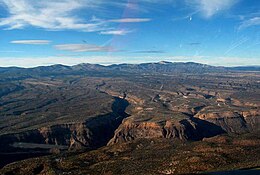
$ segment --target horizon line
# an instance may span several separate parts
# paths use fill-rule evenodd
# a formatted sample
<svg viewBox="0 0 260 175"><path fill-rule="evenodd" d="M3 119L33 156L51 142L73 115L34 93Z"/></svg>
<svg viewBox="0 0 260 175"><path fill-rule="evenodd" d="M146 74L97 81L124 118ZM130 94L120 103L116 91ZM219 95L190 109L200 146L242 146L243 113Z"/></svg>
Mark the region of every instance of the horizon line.
<svg viewBox="0 0 260 175"><path fill-rule="evenodd" d="M166 64L187 63L185 64L190 63L205 65L215 67L231 68L238 67L260 67L260 65L243 65L231 66L215 65L203 63L191 61L167 61L164 60L160 61L152 61L136 63L129 63L125 62L119 63L111 63L99 62L95 63L85 62L73 64L68 64L56 63L45 65L39 65L30 67L22 66L1 66L0 64L0 68L14 68L31 69L41 67L45 67L58 66L56 65L71 67L83 64L98 65L102 66L107 67L115 65L122 65L126 64L131 65L151 64L155 63L156 64L160 64L161 62L161 65Z"/></svg>

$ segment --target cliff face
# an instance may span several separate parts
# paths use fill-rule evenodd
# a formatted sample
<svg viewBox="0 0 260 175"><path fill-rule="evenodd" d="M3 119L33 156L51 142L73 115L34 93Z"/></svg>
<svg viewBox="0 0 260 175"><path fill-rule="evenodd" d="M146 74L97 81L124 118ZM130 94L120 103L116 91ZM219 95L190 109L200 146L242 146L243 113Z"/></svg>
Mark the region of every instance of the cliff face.
<svg viewBox="0 0 260 175"><path fill-rule="evenodd" d="M71 149L76 149L89 146L91 145L90 139L92 134L92 132L87 128L85 123L81 123L77 124L59 125L56 126L42 128L38 130L40 134L43 138L45 144L58 145L66 145Z"/></svg>
<svg viewBox="0 0 260 175"><path fill-rule="evenodd" d="M91 121L87 121L84 123L68 124L64 124L47 127L42 128L19 133L15 134L11 134L0 136L0 142L3 150L7 146L15 143L42 144L61 146L65 146L72 150L87 149L91 149L99 147L106 144L113 135L114 131L120 123L120 117L115 114L109 114L111 115L101 116L97 117ZM26 145L24 148L26 149Z"/></svg>
<svg viewBox="0 0 260 175"><path fill-rule="evenodd" d="M160 122L148 122L144 121L140 122L137 122L131 119L125 119L116 131L114 137L109 141L108 145L130 141L141 138L157 138L176 139L185 140L183 141L190 140L200 140L205 137L209 137L224 133L224 132L221 128L210 123L202 120L196 119L192 119L186 118L188 119L176 120L178 121L171 120L167 120Z"/></svg>
<svg viewBox="0 0 260 175"><path fill-rule="evenodd" d="M203 112L199 112L195 117L215 124L219 126L224 130L229 133L244 133L253 131L259 129L260 119L260 111L258 110L248 110L250 111L236 112L229 111L217 112L206 112L208 113Z"/></svg>
<svg viewBox="0 0 260 175"><path fill-rule="evenodd" d="M42 127L38 129L29 130L24 132L2 135L0 137L0 147L2 153L7 150L11 150L16 149L12 146L17 145L23 145L18 148L24 148L31 147L31 144L38 144L36 148L44 148L54 146L65 146L70 150L93 149L106 145L109 140L113 137L115 131L121 123L124 118L129 116L124 112L129 103L123 99L115 98L112 108L112 112L106 115L102 115L87 119L86 121L80 123L60 124L55 125L46 127Z"/></svg>
<svg viewBox="0 0 260 175"><path fill-rule="evenodd" d="M115 132L114 137L109 141L108 145L130 141L141 138L159 138L187 140L199 140L210 137L218 135L224 133L233 133L238 134L251 132L259 130L260 119L259 110L254 110L242 111L238 112L232 111L207 112L203 111L198 112L195 116L187 116L180 119L176 119L176 115L169 118L160 117L161 121L154 121L154 122L144 119L142 120L141 116L132 116L124 120L123 122Z"/></svg>
<svg viewBox="0 0 260 175"><path fill-rule="evenodd" d="M129 119L126 119L119 127L115 132L115 134L113 138L109 141L108 145L111 145L116 143L120 143L134 140L138 138L159 138L163 137L163 128L156 123L152 122L146 122L136 123L133 121Z"/></svg>

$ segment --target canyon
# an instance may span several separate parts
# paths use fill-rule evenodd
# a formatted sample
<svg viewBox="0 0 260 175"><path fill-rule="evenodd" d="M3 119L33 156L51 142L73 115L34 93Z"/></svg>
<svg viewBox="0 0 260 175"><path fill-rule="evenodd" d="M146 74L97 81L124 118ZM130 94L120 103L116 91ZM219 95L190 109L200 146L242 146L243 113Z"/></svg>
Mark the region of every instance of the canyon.
<svg viewBox="0 0 260 175"><path fill-rule="evenodd" d="M122 145L122 152L127 152L132 143L136 145L149 142L148 147L154 142L159 146L163 147L163 143L172 145L179 144L205 144L218 143L220 137L226 144L228 139L246 149L249 143L255 148L259 143L259 137L241 140L241 136L259 133L260 115L260 70L255 66L252 71L248 68L234 68L216 67L195 63L182 63L160 62L135 65L124 64L107 66L84 64L77 65L72 67L59 65L26 69L22 68L0 68L0 154L2 167L9 163L31 157L46 155L75 154L105 149L119 149ZM7 168L6 172L13 172ZM225 144L221 143L224 149Z"/></svg>

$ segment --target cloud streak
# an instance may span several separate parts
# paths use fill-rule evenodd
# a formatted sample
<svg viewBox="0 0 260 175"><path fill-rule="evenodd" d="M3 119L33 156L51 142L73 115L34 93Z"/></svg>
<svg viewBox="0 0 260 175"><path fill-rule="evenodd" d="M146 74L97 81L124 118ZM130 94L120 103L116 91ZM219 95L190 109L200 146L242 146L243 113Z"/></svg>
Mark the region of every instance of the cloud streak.
<svg viewBox="0 0 260 175"><path fill-rule="evenodd" d="M88 44L62 44L60 45L55 45L54 48L57 48L55 49L65 51L78 52L110 52L114 51L112 47L105 46L101 46Z"/></svg>
<svg viewBox="0 0 260 175"><path fill-rule="evenodd" d="M249 41L249 38L245 37L236 42L231 45L225 53L225 55L226 55L232 51L233 50L237 48L242 45L248 41Z"/></svg>
<svg viewBox="0 0 260 175"><path fill-rule="evenodd" d="M249 27L256 26L260 25L260 17L253 17L253 18L246 20L243 21L239 27L239 29L244 29Z"/></svg>
<svg viewBox="0 0 260 175"><path fill-rule="evenodd" d="M133 23L148 22L152 20L149 18L123 18L121 19L116 19L108 20L108 22L119 23Z"/></svg>
<svg viewBox="0 0 260 175"><path fill-rule="evenodd" d="M12 41L9 43L16 44L21 44L36 45L45 45L50 43L52 41L46 40L14 40L16 41Z"/></svg>
<svg viewBox="0 0 260 175"><path fill-rule="evenodd" d="M106 31L101 31L100 34L105 35L125 35L132 32L133 31L125 30L110 30Z"/></svg>

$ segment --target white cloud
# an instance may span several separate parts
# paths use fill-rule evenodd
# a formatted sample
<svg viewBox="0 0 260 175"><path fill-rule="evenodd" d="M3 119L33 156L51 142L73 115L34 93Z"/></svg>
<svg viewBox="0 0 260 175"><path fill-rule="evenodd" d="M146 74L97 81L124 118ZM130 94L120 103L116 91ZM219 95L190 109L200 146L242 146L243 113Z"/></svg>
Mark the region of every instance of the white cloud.
<svg viewBox="0 0 260 175"><path fill-rule="evenodd" d="M121 19L116 19L108 20L108 22L121 23L133 23L148 22L152 20L149 18L123 18Z"/></svg>
<svg viewBox="0 0 260 175"><path fill-rule="evenodd" d="M60 45L55 45L54 47L58 50L68 51L77 52L112 52L113 50L113 48L105 46L101 46L88 44L64 44Z"/></svg>
<svg viewBox="0 0 260 175"><path fill-rule="evenodd" d="M186 0L185 2L193 8L194 8L200 12L205 18L209 18L217 14L218 13L222 12L229 9L240 0L193 0L195 1Z"/></svg>
<svg viewBox="0 0 260 175"><path fill-rule="evenodd" d="M24 44L37 45L41 45L48 44L52 41L46 40L14 40L16 41L12 41L9 43L16 44Z"/></svg>
<svg viewBox="0 0 260 175"><path fill-rule="evenodd" d="M8 16L4 18L0 18L0 26L5 27L6 30L18 29L22 29L28 26L31 26L41 28L48 30L75 30L87 32L100 31L107 30L111 28L112 23L141 22L145 22L150 21L150 19L142 18L132 18L104 20L87 20L86 16L82 17L78 10L83 10L92 11L105 9L107 5L114 3L102 0L60 0L56 1L50 0L46 0L42 1L38 0L0 0L0 5L4 7L8 12ZM122 4L121 8L128 4L127 1L122 0L118 3Z"/></svg>
<svg viewBox="0 0 260 175"><path fill-rule="evenodd" d="M260 17L256 17L246 20L245 19L239 27L239 29L244 29L249 27L254 26L260 25Z"/></svg>
<svg viewBox="0 0 260 175"><path fill-rule="evenodd" d="M132 32L133 31L123 30L111 30L107 31L101 31L100 34L105 35L125 35Z"/></svg>
<svg viewBox="0 0 260 175"><path fill-rule="evenodd" d="M70 0L57 1L47 0L43 1L23 0L2 0L2 4L8 11L10 15L6 18L2 18L0 22L0 26L6 26L6 29L19 29L23 28L27 26L31 26L38 27L50 30L60 30L69 29L87 31L91 31L102 30L103 27L101 23L97 22L88 23L83 21L80 17L76 16L73 12L84 8L94 8L99 1L83 0L72 1Z"/></svg>

